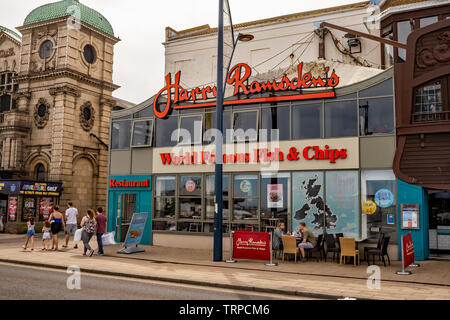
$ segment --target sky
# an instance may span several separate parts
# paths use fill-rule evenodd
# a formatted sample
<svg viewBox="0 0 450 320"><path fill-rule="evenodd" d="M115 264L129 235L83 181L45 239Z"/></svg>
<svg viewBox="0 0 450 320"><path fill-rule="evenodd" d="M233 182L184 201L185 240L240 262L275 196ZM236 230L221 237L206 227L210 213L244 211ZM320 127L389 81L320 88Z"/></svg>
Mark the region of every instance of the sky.
<svg viewBox="0 0 450 320"><path fill-rule="evenodd" d="M139 103L154 95L162 88L164 80L164 52L165 28L169 26L176 30L182 30L206 24L216 28L218 17L218 1L210 0L167 0L163 1L155 0L81 0L82 3L98 11L105 16L112 25L116 36L122 40L115 46L114 69L114 83L122 87L113 93L114 96L135 103ZM361 0L323 0L317 1L295 0L229 0L234 24L288 14L353 3L361 2ZM2 0L0 15L0 25L12 29L21 25L28 13L37 7L55 1L49 0L20 0L8 1Z"/></svg>

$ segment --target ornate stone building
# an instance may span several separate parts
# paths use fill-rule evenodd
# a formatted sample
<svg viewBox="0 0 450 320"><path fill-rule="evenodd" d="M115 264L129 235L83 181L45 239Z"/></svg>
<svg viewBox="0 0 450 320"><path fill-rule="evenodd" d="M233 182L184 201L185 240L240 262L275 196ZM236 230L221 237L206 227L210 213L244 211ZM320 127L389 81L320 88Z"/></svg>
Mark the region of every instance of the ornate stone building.
<svg viewBox="0 0 450 320"><path fill-rule="evenodd" d="M0 127L1 159L0 175L2 179L13 179L62 182L63 186L60 202L64 208L67 201L72 200L81 211L106 204L106 188L110 113L116 105L111 93L119 87L112 81L114 46L119 40L114 34L112 26L100 13L74 0L63 0L36 8L26 18L22 26L17 28L22 34L22 38L7 29L0 27L0 71L1 81L0 90L1 106Z"/></svg>

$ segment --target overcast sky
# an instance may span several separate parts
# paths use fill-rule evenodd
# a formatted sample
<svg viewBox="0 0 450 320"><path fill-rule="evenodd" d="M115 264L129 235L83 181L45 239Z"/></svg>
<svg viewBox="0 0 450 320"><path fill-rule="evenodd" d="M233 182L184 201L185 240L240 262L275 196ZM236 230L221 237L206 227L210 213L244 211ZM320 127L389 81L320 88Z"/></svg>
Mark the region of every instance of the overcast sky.
<svg viewBox="0 0 450 320"><path fill-rule="evenodd" d="M217 21L218 1L210 0L108 0L81 0L82 3L102 13L112 25L116 36L123 40L115 46L114 75L114 82L122 87L112 94L120 98L136 103L141 102L153 95L162 87L164 74L164 50L162 43L165 38L165 27L169 26L177 30L181 30L205 24L216 27ZM361 0L323 0L317 1L295 0L229 0L234 23L238 23L287 14L341 5L351 3L361 2ZM0 13L0 25L11 28L22 25L27 14L36 7L54 1L50 0L20 0L8 1L2 0L2 9Z"/></svg>

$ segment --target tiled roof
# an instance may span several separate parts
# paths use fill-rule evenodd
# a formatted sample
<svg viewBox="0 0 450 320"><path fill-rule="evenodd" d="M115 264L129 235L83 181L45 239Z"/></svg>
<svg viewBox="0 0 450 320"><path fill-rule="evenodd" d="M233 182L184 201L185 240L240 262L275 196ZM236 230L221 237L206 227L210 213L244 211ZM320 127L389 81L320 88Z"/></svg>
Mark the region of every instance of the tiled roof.
<svg viewBox="0 0 450 320"><path fill-rule="evenodd" d="M2 31L6 33L11 36L18 41L21 42L22 39L20 35L17 33L5 27L1 26L0 27L0 32Z"/></svg>
<svg viewBox="0 0 450 320"><path fill-rule="evenodd" d="M247 22L238 24L233 24L235 29L241 28L280 22L285 22L307 17L312 16L329 13L336 12L353 9L357 9L366 7L369 3L368 1L361 2L333 7L291 14L275 17ZM218 29L216 28L212 28L208 25L203 25L197 27L179 31L177 31L170 27L166 27L166 40L172 40L189 37L208 34L216 33Z"/></svg>
<svg viewBox="0 0 450 320"><path fill-rule="evenodd" d="M68 16L73 12L73 10L69 10L71 6L77 6L80 10L80 17L81 21L94 27L110 35L114 36L113 28L106 18L98 12L84 5L76 0L64 0L52 3L41 6L33 10L26 18L23 25L28 25L40 22L51 20Z"/></svg>

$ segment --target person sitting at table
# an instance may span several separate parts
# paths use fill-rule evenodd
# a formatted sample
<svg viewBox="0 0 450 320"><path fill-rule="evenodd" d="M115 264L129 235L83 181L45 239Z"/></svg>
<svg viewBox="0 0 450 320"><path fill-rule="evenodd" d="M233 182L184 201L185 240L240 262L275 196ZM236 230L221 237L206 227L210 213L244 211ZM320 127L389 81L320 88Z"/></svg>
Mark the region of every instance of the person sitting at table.
<svg viewBox="0 0 450 320"><path fill-rule="evenodd" d="M302 259L301 258L300 262L306 262L305 251L305 249L313 249L316 244L316 240L314 235L312 231L308 228L307 228L305 223L301 221L299 228L303 235L303 239L301 243L298 244L300 251Z"/></svg>
<svg viewBox="0 0 450 320"><path fill-rule="evenodd" d="M285 230L285 226L284 222L279 222L277 228L274 230L273 235L272 246L274 251L278 251L278 250L282 251L283 249L282 236L285 235L284 230Z"/></svg>

